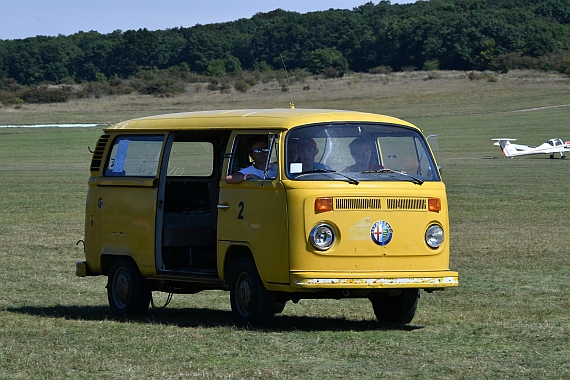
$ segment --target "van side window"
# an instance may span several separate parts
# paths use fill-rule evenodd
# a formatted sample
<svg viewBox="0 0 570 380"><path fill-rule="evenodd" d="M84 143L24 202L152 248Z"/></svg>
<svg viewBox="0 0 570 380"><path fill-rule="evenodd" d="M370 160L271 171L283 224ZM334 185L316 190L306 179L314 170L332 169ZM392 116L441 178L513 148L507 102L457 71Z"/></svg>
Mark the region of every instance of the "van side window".
<svg viewBox="0 0 570 380"><path fill-rule="evenodd" d="M245 168L253 164L249 150L252 140L267 138L268 144L268 148L271 148L271 142L277 138L277 135L269 134L241 134L236 136L232 148L230 164L228 167L228 174L230 174ZM276 165L277 159L277 147L273 146L269 153L268 158L270 165Z"/></svg>
<svg viewBox="0 0 570 380"><path fill-rule="evenodd" d="M167 173L168 176L190 176L209 177L213 174L214 156L214 147L211 142L193 141L174 141L172 146L168 164Z"/></svg>
<svg viewBox="0 0 570 380"><path fill-rule="evenodd" d="M160 154L163 144L164 136L148 135L142 135L140 136L120 136L114 141L111 153L109 157L105 171L105 176L121 176L144 177L156 177Z"/></svg>

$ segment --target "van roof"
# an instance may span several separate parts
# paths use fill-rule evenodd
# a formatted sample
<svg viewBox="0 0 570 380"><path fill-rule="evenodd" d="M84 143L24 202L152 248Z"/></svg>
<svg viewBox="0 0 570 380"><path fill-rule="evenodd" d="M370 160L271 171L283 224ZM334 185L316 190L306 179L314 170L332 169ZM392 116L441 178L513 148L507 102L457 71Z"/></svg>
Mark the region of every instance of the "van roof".
<svg viewBox="0 0 570 380"><path fill-rule="evenodd" d="M413 125L400 119L384 115L351 111L324 109L245 109L241 110L220 110L177 113L151 116L124 121L105 129L105 131L122 130L139 130L143 131L160 130L190 130L205 129L209 130L224 129L240 129L271 128L285 130L301 125L328 122L351 122L358 121L375 122L404 125L414 127Z"/></svg>

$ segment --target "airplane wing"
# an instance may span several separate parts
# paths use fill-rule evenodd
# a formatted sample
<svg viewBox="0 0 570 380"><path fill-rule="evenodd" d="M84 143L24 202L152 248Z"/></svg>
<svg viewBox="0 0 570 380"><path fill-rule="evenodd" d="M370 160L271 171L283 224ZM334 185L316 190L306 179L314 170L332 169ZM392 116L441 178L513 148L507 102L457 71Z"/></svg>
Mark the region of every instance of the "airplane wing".
<svg viewBox="0 0 570 380"><path fill-rule="evenodd" d="M515 141L518 139L506 138L493 138L492 141L497 141L493 144L500 147L500 141Z"/></svg>

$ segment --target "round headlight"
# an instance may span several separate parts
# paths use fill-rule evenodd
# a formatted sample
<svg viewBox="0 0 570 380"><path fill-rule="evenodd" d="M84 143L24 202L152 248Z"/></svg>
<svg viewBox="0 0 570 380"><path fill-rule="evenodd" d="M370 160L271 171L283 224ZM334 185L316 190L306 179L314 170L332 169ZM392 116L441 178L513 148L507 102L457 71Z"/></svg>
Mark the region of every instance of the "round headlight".
<svg viewBox="0 0 570 380"><path fill-rule="evenodd" d="M440 225L435 224L429 226L426 231L425 236L425 240L427 244L430 248L436 249L443 243L444 239L444 231Z"/></svg>
<svg viewBox="0 0 570 380"><path fill-rule="evenodd" d="M316 249L321 250L326 250L330 248L334 242L335 238L334 228L327 224L319 224L311 229L309 238L311 243Z"/></svg>

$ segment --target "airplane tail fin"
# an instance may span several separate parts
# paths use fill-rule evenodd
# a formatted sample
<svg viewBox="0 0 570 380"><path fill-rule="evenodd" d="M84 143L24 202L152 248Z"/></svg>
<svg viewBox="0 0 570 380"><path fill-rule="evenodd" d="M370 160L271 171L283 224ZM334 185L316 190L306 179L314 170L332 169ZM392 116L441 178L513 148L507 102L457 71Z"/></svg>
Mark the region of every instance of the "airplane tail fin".
<svg viewBox="0 0 570 380"><path fill-rule="evenodd" d="M492 139L492 140L497 141L494 145L499 145L501 149L504 156L507 157L512 157L516 155L517 151L517 149L510 142L510 141L514 141L517 139L500 138Z"/></svg>

